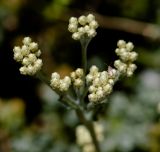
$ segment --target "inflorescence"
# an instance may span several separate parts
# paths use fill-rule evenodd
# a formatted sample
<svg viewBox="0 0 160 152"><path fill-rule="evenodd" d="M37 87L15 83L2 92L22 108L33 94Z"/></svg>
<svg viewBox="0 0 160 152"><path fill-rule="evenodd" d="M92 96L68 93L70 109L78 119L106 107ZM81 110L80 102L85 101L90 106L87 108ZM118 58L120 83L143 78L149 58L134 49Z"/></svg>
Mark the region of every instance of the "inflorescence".
<svg viewBox="0 0 160 152"><path fill-rule="evenodd" d="M30 37L25 37L22 42L23 42L22 47L16 45L13 50L14 54L14 59L22 64L22 67L19 69L21 74L35 76L45 82L60 96L60 100L66 105L76 110L78 117L82 117L80 119L85 125L81 125L76 128L76 132L77 144L81 147L83 152L93 152L100 151L97 142L103 140L103 129L101 125L97 123L93 123L93 127L90 123L85 117L83 113L85 111L89 111L92 107L96 107L97 104L105 103L108 96L112 93L114 84L119 79L121 75L129 77L133 75L134 72L137 67L133 62L137 59L138 55L137 53L133 51L134 46L132 42L127 43L123 40L119 40L117 43L117 47L119 47L115 49L115 53L120 58L114 61L114 67L109 66L105 71L99 71L99 69L96 65L92 65L89 70L89 72L87 75L87 48L88 44L92 38L96 36L96 29L98 28L98 24L96 20L94 15L90 14L86 16L83 15L78 18L72 16L69 20L68 30L72 33L72 39L81 41L82 53L82 59L83 68L78 68L74 71L70 73L70 75L63 78L56 72L52 72L50 81L46 80L45 76L41 73L42 63L42 59L40 59L41 52L38 47L38 44L32 41ZM83 101L87 98L85 97L88 96L88 101ZM88 129L90 132L89 134Z"/></svg>
<svg viewBox="0 0 160 152"><path fill-rule="evenodd" d="M79 68L78 67L75 71L71 72L70 76L73 83L73 86L77 88L78 88L82 87L84 83L83 79L84 75L84 73L83 69Z"/></svg>
<svg viewBox="0 0 160 152"><path fill-rule="evenodd" d="M70 73L70 76L66 76L62 79L57 72L52 73L50 83L52 89L58 92L65 93L69 90L71 85L77 90L88 89L88 100L93 103L100 103L112 92L114 84L118 80L121 75L125 75L129 77L133 75L136 66L133 62L137 59L138 54L133 51L134 46L132 42L127 43L123 40L119 40L117 43L117 47L115 52L119 58L114 63L114 68L109 66L107 70L100 72L98 68L94 65L89 69L89 73L86 75L83 68L78 68L74 71ZM32 41L30 37L25 37L23 40L23 47L15 46L13 50L14 52L14 59L22 64L22 66L20 69L20 73L26 75L34 75L41 70L42 64L42 59L38 58L40 57L41 52L38 48L38 44ZM96 34L96 29L99 25L95 19L95 15L89 14L86 16L83 15L78 18L72 16L69 20L68 30L73 33L72 38L76 40L84 40L88 38L93 38Z"/></svg>
<svg viewBox="0 0 160 152"><path fill-rule="evenodd" d="M50 84L53 89L61 92L65 92L68 91L69 88L71 84L71 78L68 76L66 76L62 79L60 79L60 75L56 72L54 72L53 74L52 72L51 79L50 83L51 82Z"/></svg>
<svg viewBox="0 0 160 152"><path fill-rule="evenodd" d="M136 52L132 51L134 47L133 43L131 42L126 43L124 40L119 40L117 44L118 48L115 50L116 54L120 57L120 59L115 61L114 64L114 65L120 73L121 73L129 77L132 76L134 71L137 67L133 62L137 59L138 55Z"/></svg>
<svg viewBox="0 0 160 152"><path fill-rule="evenodd" d="M32 41L30 37L25 37L23 40L23 45L22 47L18 46L15 46L13 50L14 54L14 58L16 61L21 63L22 65L23 66L19 69L21 74L28 75L32 75L36 74L40 69L41 71L42 63L42 59L39 59L40 55L41 55L41 51L39 50L38 45L37 43L33 42Z"/></svg>
<svg viewBox="0 0 160 152"><path fill-rule="evenodd" d="M68 30L69 30L72 34L73 32L72 37L74 40L79 40L84 36L91 38L95 37L96 33L96 28L97 30L98 24L96 20L95 21L95 16L91 14L89 14L86 16L83 15L78 18L74 17L71 17L69 20Z"/></svg>
<svg viewBox="0 0 160 152"><path fill-rule="evenodd" d="M106 98L106 96L110 94L112 92L113 86L115 82L118 78L119 74L118 71L110 67L109 66L108 71L105 71L99 72L98 67L97 68L94 64L90 69L90 71L88 75L86 77L86 81L88 85L89 83L89 96L88 94L89 101L96 103L101 101Z"/></svg>

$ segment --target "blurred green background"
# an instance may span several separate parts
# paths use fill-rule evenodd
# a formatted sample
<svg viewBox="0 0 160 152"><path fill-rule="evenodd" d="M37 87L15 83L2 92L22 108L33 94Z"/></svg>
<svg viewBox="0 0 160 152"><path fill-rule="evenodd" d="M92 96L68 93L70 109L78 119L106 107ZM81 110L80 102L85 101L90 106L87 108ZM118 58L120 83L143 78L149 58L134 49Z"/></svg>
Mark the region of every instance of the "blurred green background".
<svg viewBox="0 0 160 152"><path fill-rule="evenodd" d="M13 47L16 45L21 45L21 41L24 36L31 36L33 40L38 42L42 51L43 69L49 77L53 71L57 71L63 76L68 74L73 70L81 66L81 55L80 44L72 39L70 34L67 29L68 23L68 19L72 16L79 16L89 12L94 14L100 26L97 31L97 35L91 42L88 48L88 66L95 64L102 70L106 70L108 65L112 66L115 59L117 58L114 52L118 40L122 39L133 42L135 46L135 50L140 54L137 63L138 68L132 78L124 78L114 86L114 91L110 97L107 106L98 114L105 129L105 139L101 144L103 152L160 152L160 123L159 119L160 113L160 0L96 0L0 0L0 102L0 152L81 152L76 144L75 129L79 123L73 111L66 108L58 102L58 98L56 94L50 90L50 88L38 80L28 76L19 75L19 64L13 60Z"/></svg>

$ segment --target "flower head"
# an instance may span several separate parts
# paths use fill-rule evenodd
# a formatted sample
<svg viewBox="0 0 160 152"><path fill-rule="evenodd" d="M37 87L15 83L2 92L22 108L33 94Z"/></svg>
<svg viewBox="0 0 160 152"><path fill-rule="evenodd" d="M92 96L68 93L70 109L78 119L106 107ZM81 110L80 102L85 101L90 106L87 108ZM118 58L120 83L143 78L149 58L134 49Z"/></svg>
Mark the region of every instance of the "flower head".
<svg viewBox="0 0 160 152"><path fill-rule="evenodd" d="M108 70L109 71L105 71L99 72L98 66L97 68L94 64L93 66L91 66L89 74L86 77L86 82L90 85L88 90L89 92L89 96L88 94L89 101L95 103L99 103L104 99L105 99L107 95L109 95L112 91L114 83L117 81L119 74L118 76L118 71L110 67Z"/></svg>
<svg viewBox="0 0 160 152"><path fill-rule="evenodd" d="M35 74L41 69L42 65L42 59L39 58L41 54L41 52L38 48L38 44L34 42L33 43L30 37L25 37L22 42L23 42L23 46L22 47L18 46L15 46L13 50L14 54L14 58L16 61L21 63L22 65L23 66L19 69L21 74L28 75L33 75Z"/></svg>
<svg viewBox="0 0 160 152"><path fill-rule="evenodd" d="M69 88L71 84L71 78L68 76L66 76L62 79L61 79L59 74L57 72L53 72L55 73L52 73L51 77L50 84L53 89L61 92L65 92L68 91Z"/></svg>
<svg viewBox="0 0 160 152"><path fill-rule="evenodd" d="M131 42L126 43L124 40L119 40L117 44L118 48L115 51L117 55L118 55L120 59L116 60L114 63L114 65L120 73L128 76L128 77L132 76L134 71L137 67L133 62L137 59L138 55L136 52L132 51L134 47L133 43Z"/></svg>
<svg viewBox="0 0 160 152"><path fill-rule="evenodd" d="M96 33L96 29L98 26L98 24L96 20L95 21L95 16L91 14L89 14L86 16L83 15L78 18L74 17L71 17L69 20L68 30L72 33L73 33L72 36L73 39L76 40L80 40L84 35L90 38L91 38L95 37Z"/></svg>
<svg viewBox="0 0 160 152"><path fill-rule="evenodd" d="M73 83L73 86L77 88L81 88L79 87L83 86L84 83L83 78L84 74L84 70L80 68L77 68L75 71L71 72L70 76Z"/></svg>

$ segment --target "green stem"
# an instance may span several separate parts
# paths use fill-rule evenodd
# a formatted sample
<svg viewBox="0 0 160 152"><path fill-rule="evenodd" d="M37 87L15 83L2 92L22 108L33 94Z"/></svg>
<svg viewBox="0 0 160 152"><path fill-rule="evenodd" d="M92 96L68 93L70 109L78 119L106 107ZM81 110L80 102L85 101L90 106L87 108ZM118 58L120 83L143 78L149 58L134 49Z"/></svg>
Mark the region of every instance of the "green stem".
<svg viewBox="0 0 160 152"><path fill-rule="evenodd" d="M82 123L84 124L89 131L92 138L92 141L95 147L96 151L97 152L101 152L98 141L96 135L95 130L93 124L93 122L86 119L83 113L80 109L76 109L76 112L77 116L81 122Z"/></svg>
<svg viewBox="0 0 160 152"><path fill-rule="evenodd" d="M84 70L84 74L83 78L84 84L82 88L82 92L80 96L80 102L84 108L85 102L84 104L84 100L86 93L86 88L85 90L86 86L85 79L87 71L87 49L88 45L91 40L92 39L85 36L83 37L82 37L80 41L82 50L82 67Z"/></svg>
<svg viewBox="0 0 160 152"><path fill-rule="evenodd" d="M75 100L73 100L69 95L65 95L61 97L60 100L61 101L68 105L70 107L74 109L78 109L80 107L76 104Z"/></svg>
<svg viewBox="0 0 160 152"><path fill-rule="evenodd" d="M87 48L89 43L91 39L86 37L83 37L80 41L82 49L82 66L84 70L84 75L86 75L87 69Z"/></svg>
<svg viewBox="0 0 160 152"><path fill-rule="evenodd" d="M50 84L49 78L46 76L46 74L41 71L37 72L39 73L36 73L35 77L37 78L48 85L50 87L51 87Z"/></svg>

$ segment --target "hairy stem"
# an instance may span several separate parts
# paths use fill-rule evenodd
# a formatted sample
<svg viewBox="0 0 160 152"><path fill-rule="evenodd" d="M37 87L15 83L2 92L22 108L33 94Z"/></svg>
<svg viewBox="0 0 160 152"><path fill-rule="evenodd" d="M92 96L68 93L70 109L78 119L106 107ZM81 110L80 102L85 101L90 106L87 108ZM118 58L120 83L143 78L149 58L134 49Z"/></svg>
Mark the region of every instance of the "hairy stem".
<svg viewBox="0 0 160 152"><path fill-rule="evenodd" d="M83 113L80 109L76 109L76 112L77 116L81 122L82 123L84 124L90 133L92 140L93 143L95 147L96 151L97 152L101 152L98 141L96 135L95 130L93 124L93 122L86 119L86 118Z"/></svg>

